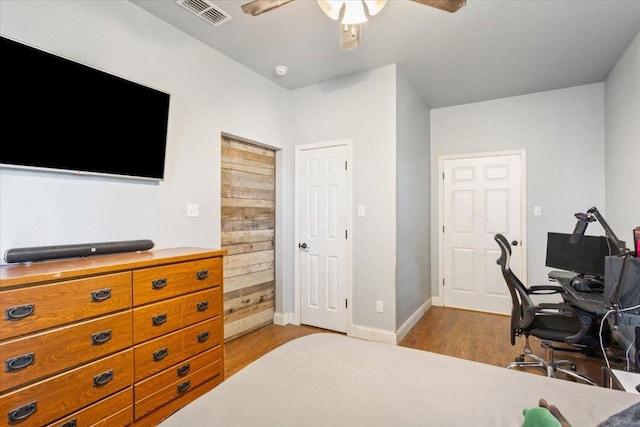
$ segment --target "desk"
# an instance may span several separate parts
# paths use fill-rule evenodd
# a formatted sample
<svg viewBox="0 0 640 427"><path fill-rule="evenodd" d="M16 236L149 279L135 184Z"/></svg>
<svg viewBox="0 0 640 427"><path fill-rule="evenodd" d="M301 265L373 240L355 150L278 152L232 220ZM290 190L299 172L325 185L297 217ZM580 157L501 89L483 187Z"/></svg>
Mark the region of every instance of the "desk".
<svg viewBox="0 0 640 427"><path fill-rule="evenodd" d="M640 373L637 373L619 370L603 367L603 383L605 387L612 388L619 388L629 393L640 394L640 392L637 387L640 385Z"/></svg>
<svg viewBox="0 0 640 427"><path fill-rule="evenodd" d="M583 311L593 314L598 323L602 321L602 318L612 309L605 304L604 298L598 301L580 299L581 294L589 295L592 293L575 291L571 284L571 280L575 275L575 273L564 271L551 271L548 275L549 279L556 282L566 291L563 295L563 299L569 304ZM640 334L640 328L636 328L638 320L640 316L634 315L627 315L623 317L619 314L611 313L606 320L611 330L611 338L618 343L623 350L633 345L635 346L634 342ZM640 370L640 361L636 356L638 350L629 352L629 359L636 370Z"/></svg>
<svg viewBox="0 0 640 427"><path fill-rule="evenodd" d="M571 281L576 274L571 272L563 271L551 271L548 275L549 279L558 283L565 291L563 297L566 302L594 315L599 316L605 315L609 310L606 306L603 297L601 300L595 301L584 299L580 299L578 296L582 294L589 296L593 294L586 292L579 292L572 288Z"/></svg>

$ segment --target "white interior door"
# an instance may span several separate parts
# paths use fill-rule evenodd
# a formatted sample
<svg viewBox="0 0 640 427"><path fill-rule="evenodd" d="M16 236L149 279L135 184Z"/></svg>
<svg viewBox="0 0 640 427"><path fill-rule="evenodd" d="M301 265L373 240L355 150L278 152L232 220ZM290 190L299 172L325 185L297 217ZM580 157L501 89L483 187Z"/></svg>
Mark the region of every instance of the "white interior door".
<svg viewBox="0 0 640 427"><path fill-rule="evenodd" d="M510 262L512 270L521 278L522 218L521 205L522 157L519 153L494 156L451 159L443 161L443 267L444 305L481 311L510 314L512 304L507 288L496 261L501 253L494 239L496 233L503 233L510 242L516 242Z"/></svg>
<svg viewBox="0 0 640 427"><path fill-rule="evenodd" d="M347 327L347 185L347 145L335 145L299 150L296 160L297 174L297 194L299 210L298 221L299 280L300 298L300 322L304 324L346 333Z"/></svg>

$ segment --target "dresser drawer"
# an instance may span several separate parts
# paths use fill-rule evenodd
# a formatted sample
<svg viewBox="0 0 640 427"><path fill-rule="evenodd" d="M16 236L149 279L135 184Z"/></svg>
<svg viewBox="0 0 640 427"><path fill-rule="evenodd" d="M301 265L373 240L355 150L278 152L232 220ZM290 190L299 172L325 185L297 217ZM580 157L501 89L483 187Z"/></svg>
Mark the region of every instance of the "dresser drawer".
<svg viewBox="0 0 640 427"><path fill-rule="evenodd" d="M1 361L3 366L0 370L0 391L4 391L16 386L41 378L94 359L119 351L132 345L131 330L131 310L51 330L46 332L12 340L0 344Z"/></svg>
<svg viewBox="0 0 640 427"><path fill-rule="evenodd" d="M134 395L136 401L142 400L164 388L168 384L172 383L184 378L193 373L217 361L222 361L222 347L216 347L184 361L144 380L134 385Z"/></svg>
<svg viewBox="0 0 640 427"><path fill-rule="evenodd" d="M134 343L137 344L148 340L179 329L182 327L182 306L180 298L174 298L169 300L156 303L133 309L134 327L133 325Z"/></svg>
<svg viewBox="0 0 640 427"><path fill-rule="evenodd" d="M222 314L222 298L220 286L215 288L185 296L182 299L182 308L183 326L187 326Z"/></svg>
<svg viewBox="0 0 640 427"><path fill-rule="evenodd" d="M17 390L0 397L0 426L14 425L20 421L9 422L13 419L21 419L24 425L30 425L39 426L48 424L114 393L126 389L133 381L133 355L131 350L127 350L48 379Z"/></svg>
<svg viewBox="0 0 640 427"><path fill-rule="evenodd" d="M142 269L133 272L133 302L136 306L197 291L222 285L222 257L201 260L177 263L165 266Z"/></svg>
<svg viewBox="0 0 640 427"><path fill-rule="evenodd" d="M221 361L217 361L185 377L166 385L154 393L139 400L135 399L134 412L134 416L136 420L140 419L152 411L164 405L173 400L187 395L192 390L211 379L222 374L222 365Z"/></svg>
<svg viewBox="0 0 640 427"><path fill-rule="evenodd" d="M223 339L222 326L222 317L216 317L183 329L183 356L186 358L191 357L206 350L220 345Z"/></svg>
<svg viewBox="0 0 640 427"><path fill-rule="evenodd" d="M131 273L127 272L82 279L59 282L33 287L5 290L0 293L0 341L9 338L68 323L101 315L131 307L132 302Z"/></svg>
<svg viewBox="0 0 640 427"><path fill-rule="evenodd" d="M179 362L184 359L183 352L183 342L182 331L177 331L141 344L134 347L135 371L135 382L139 381L151 375L161 371Z"/></svg>
<svg viewBox="0 0 640 427"><path fill-rule="evenodd" d="M133 422L133 396L132 387L129 388L99 401L92 405L53 423L46 427L82 427L87 426L121 427L129 425Z"/></svg>

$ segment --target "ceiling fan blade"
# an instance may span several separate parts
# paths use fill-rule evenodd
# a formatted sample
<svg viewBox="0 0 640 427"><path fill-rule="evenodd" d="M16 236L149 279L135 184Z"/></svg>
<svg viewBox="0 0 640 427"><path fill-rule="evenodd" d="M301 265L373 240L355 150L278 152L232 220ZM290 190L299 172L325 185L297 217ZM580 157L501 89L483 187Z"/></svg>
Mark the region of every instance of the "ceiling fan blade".
<svg viewBox="0 0 640 427"><path fill-rule="evenodd" d="M465 0L413 0L411 1L436 8L453 13L457 11L462 7L466 5L467 1Z"/></svg>
<svg viewBox="0 0 640 427"><path fill-rule="evenodd" d="M295 0L254 0L241 6L244 13L251 14L252 16L256 16L265 12L267 12L277 8Z"/></svg>

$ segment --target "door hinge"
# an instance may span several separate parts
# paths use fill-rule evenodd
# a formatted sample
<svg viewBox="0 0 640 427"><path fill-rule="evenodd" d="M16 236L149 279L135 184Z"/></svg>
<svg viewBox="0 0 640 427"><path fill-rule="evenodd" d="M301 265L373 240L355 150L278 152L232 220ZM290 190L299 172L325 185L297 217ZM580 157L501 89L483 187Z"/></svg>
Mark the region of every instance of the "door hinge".
<svg viewBox="0 0 640 427"><path fill-rule="evenodd" d="M345 239L348 239L348 230L345 230Z"/></svg>
<svg viewBox="0 0 640 427"><path fill-rule="evenodd" d="M345 308L348 308L348 301L349 300L345 299Z"/></svg>
<svg viewBox="0 0 640 427"><path fill-rule="evenodd" d="M443 181L445 178L445 174L443 171L442 176Z"/></svg>
<svg viewBox="0 0 640 427"><path fill-rule="evenodd" d="M444 277L442 281L443 287L445 286L445 281Z"/></svg>
<svg viewBox="0 0 640 427"><path fill-rule="evenodd" d="M348 163L349 162L345 161L345 170L348 170Z"/></svg>
<svg viewBox="0 0 640 427"><path fill-rule="evenodd" d="M443 224L442 230L443 234L445 231L445 227Z"/></svg>

